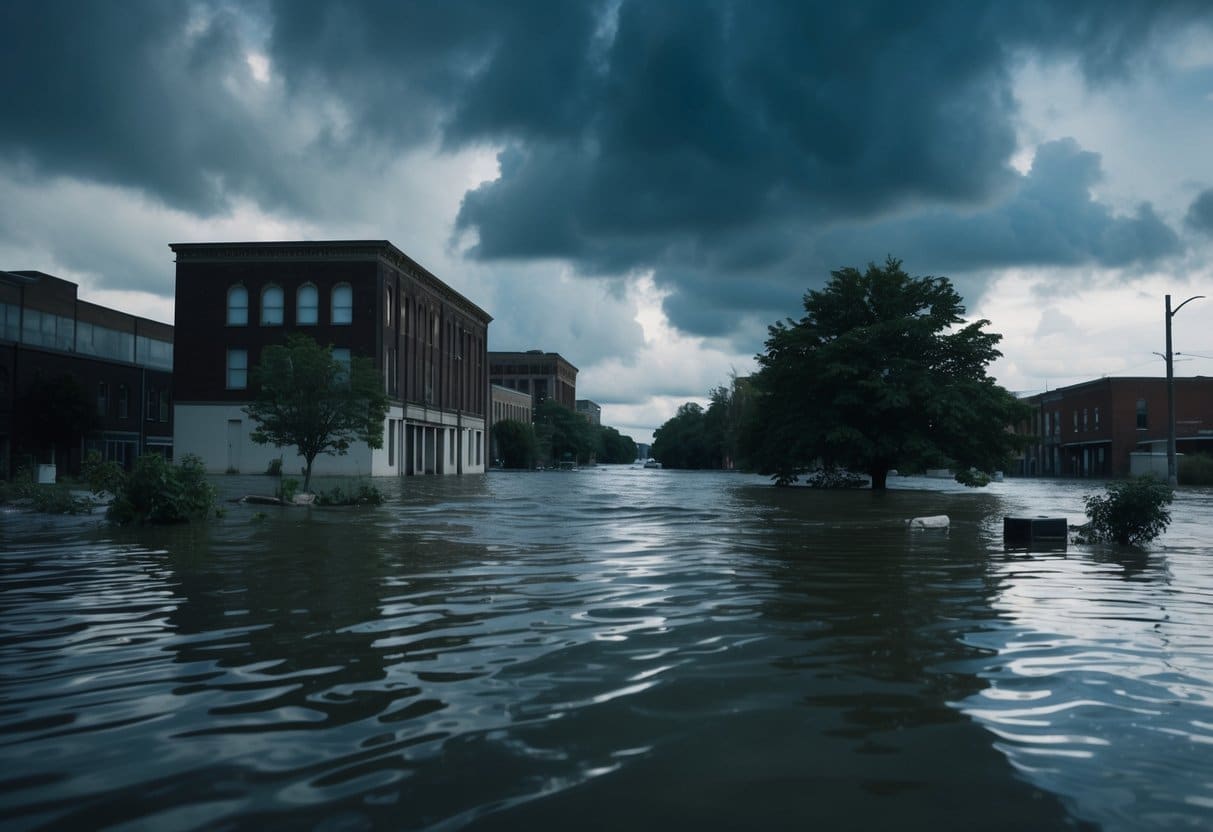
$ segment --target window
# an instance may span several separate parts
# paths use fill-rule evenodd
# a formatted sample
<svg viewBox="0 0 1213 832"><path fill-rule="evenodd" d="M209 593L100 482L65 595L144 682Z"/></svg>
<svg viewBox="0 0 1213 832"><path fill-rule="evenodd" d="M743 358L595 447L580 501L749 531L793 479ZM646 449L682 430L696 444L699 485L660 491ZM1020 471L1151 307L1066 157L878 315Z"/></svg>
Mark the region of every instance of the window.
<svg viewBox="0 0 1213 832"><path fill-rule="evenodd" d="M1100 409L1096 407L1093 414L1094 428L1097 432L1100 428Z"/></svg>
<svg viewBox="0 0 1213 832"><path fill-rule="evenodd" d="M385 326L390 327L392 324L392 314L393 300L391 288L390 287L385 290Z"/></svg>
<svg viewBox="0 0 1213 832"><path fill-rule="evenodd" d="M98 383L97 400L97 415L103 417L108 415L109 395L108 384L103 381Z"/></svg>
<svg viewBox="0 0 1213 832"><path fill-rule="evenodd" d="M318 290L313 284L306 284L298 288L296 306L296 323L300 325L314 325L318 323Z"/></svg>
<svg viewBox="0 0 1213 832"><path fill-rule="evenodd" d="M1088 409L1084 408L1082 412L1082 428L1084 432L1088 430Z"/></svg>
<svg viewBox="0 0 1213 832"><path fill-rule="evenodd" d="M352 324L352 287L348 284L339 284L333 287L331 295L332 304L331 313L331 324Z"/></svg>
<svg viewBox="0 0 1213 832"><path fill-rule="evenodd" d="M232 326L243 326L248 324L248 293L244 286L236 285L229 288L227 299L227 325Z"/></svg>
<svg viewBox="0 0 1213 832"><path fill-rule="evenodd" d="M1077 409L1073 411L1073 429L1076 433L1079 427L1079 414Z"/></svg>
<svg viewBox="0 0 1213 832"><path fill-rule="evenodd" d="M248 361L247 349L228 349L227 354L227 378L226 385L228 389L247 389ZM149 402L149 419L151 417Z"/></svg>
<svg viewBox="0 0 1213 832"><path fill-rule="evenodd" d="M396 420L388 419L388 467L394 466L396 451Z"/></svg>
<svg viewBox="0 0 1213 832"><path fill-rule="evenodd" d="M117 414L119 419L127 419L129 415L129 392L128 388L124 383L118 386L117 395Z"/></svg>
<svg viewBox="0 0 1213 832"><path fill-rule="evenodd" d="M1146 399L1138 399L1136 406L1136 425L1137 429L1146 429L1148 426L1148 413Z"/></svg>
<svg viewBox="0 0 1213 832"><path fill-rule="evenodd" d="M279 326L283 324L284 316L284 294L282 288L277 286L268 286L263 290L261 300L261 324L268 326Z"/></svg>
<svg viewBox="0 0 1213 832"><path fill-rule="evenodd" d="M158 396L159 402L159 421L166 424L169 420L169 394L167 389L161 389Z"/></svg>
<svg viewBox="0 0 1213 832"><path fill-rule="evenodd" d="M157 420L159 407L159 396L158 391L154 388L149 387L147 391L147 396L145 408L145 417L147 421L153 422Z"/></svg>

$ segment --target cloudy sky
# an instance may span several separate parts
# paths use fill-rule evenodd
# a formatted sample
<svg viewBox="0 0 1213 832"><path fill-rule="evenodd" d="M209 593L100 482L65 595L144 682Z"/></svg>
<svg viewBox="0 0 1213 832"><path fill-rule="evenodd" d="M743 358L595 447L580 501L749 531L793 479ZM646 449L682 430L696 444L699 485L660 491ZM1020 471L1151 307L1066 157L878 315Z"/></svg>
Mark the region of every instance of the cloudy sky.
<svg viewBox="0 0 1213 832"><path fill-rule="evenodd" d="M679 405L752 368L770 322L801 313L801 297L839 268L899 256L910 273L952 277L974 317L988 318L1005 339L994 373L1010 390L1037 391L1106 374L1163 374L1163 295L1209 294L1174 318L1178 375L1213 374L1213 2L1155 0L772 2L753 0L325 2L307 0L74 2L8 0L0 5L0 268L40 270L79 282L83 298L162 320L173 320L171 241L387 238L494 315L489 348L557 350L579 367L578 393L602 404L604 420L643 442Z"/></svg>

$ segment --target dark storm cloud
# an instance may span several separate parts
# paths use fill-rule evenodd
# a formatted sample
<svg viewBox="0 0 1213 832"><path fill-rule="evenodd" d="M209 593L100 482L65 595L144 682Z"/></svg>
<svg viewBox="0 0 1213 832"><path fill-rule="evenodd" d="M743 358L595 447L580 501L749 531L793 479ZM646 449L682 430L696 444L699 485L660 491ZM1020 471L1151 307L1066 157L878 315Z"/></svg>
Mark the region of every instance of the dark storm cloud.
<svg viewBox="0 0 1213 832"><path fill-rule="evenodd" d="M420 144L500 148L500 177L466 193L456 224L476 240L470 255L483 260L564 257L582 272L609 275L654 270L675 321L690 331L720 334L736 312L766 313L785 294L798 299L807 277L853 262L922 253L932 271L962 266L1147 262L1175 250L1175 236L1147 205L1128 217L1116 216L1089 196L1099 162L1071 146L1046 148L1026 179L1009 165L1017 146L1013 72L1024 59L1074 61L1094 86L1131 74L1165 35L1197 18L1213 22L1213 5L1187 0L1102 0L790 2L591 0L579 2L265 0L251 5L133 0L122 3L0 3L2 30L19 33L0 55L0 87L7 109L0 123L0 153L33 175L63 175L139 189L167 204L194 213L220 212L241 196L267 211L325 217L334 200L318 198L317 171L387 157ZM268 54L274 81L263 89L250 81L249 49ZM289 115L310 125L315 134L293 137Z"/></svg>
<svg viewBox="0 0 1213 832"><path fill-rule="evenodd" d="M0 127L0 152L34 176L69 176L91 181L138 188L174 207L205 214L223 209L230 195L246 194L274 206L290 198L290 187L273 161L276 152L258 130L257 114L232 94L227 84L233 75L248 74L235 14L218 10L204 18L190 18L188 5L157 0L124 0L122 4L46 2L0 3L0 30L7 34L0 56L0 98L5 102Z"/></svg>
<svg viewBox="0 0 1213 832"><path fill-rule="evenodd" d="M1213 187L1199 194L1189 207L1185 221L1190 228L1207 235L1213 236Z"/></svg>

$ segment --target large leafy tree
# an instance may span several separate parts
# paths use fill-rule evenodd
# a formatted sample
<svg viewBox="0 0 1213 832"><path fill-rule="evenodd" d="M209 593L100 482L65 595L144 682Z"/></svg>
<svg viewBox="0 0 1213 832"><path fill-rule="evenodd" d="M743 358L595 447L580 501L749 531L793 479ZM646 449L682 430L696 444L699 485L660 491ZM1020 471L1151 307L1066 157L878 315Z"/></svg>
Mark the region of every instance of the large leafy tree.
<svg viewBox="0 0 1213 832"><path fill-rule="evenodd" d="M498 422L492 426L491 430L499 460L505 469L528 469L534 466L538 451L537 441L534 429L531 424L509 419Z"/></svg>
<svg viewBox="0 0 1213 832"><path fill-rule="evenodd" d="M826 287L806 293L802 319L773 324L753 382L756 394L745 441L753 463L781 483L794 482L799 473L819 465L844 467L870 474L873 490L885 489L889 469L950 465L959 472L994 470L1004 464L1018 441L1007 428L1024 416L1025 407L985 373L988 365L1000 355L996 347L1002 336L985 331L989 320L965 321L962 300L946 277L911 277L892 256L881 267L871 263L865 273L849 267L834 272Z"/></svg>
<svg viewBox="0 0 1213 832"><path fill-rule="evenodd" d="M549 397L536 408L535 428L541 455L551 463L563 461L576 461L582 463L590 461L595 449L595 439L592 425L583 417Z"/></svg>
<svg viewBox="0 0 1213 832"><path fill-rule="evenodd" d="M314 458L321 454L344 455L352 442L365 442L370 448L381 448L383 443L383 422L388 412L389 400L383 388L383 381L369 358L353 357L348 365L334 357L331 350L305 335L293 334L288 336L285 344L266 348L252 374L257 398L244 410L257 425L250 436L254 442L282 447L294 446L306 464L303 490L309 491Z"/></svg>

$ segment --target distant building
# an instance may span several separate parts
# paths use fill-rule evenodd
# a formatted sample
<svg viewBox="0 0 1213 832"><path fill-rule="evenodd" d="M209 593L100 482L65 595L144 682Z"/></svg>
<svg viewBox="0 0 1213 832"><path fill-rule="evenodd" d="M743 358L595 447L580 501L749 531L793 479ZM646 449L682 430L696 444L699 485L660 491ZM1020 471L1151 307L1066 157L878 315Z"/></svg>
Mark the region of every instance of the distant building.
<svg viewBox="0 0 1213 832"><path fill-rule="evenodd" d="M488 352L490 383L531 394L536 408L550 397L570 410L575 410L577 368L557 353L548 353L541 350L533 350L524 352Z"/></svg>
<svg viewBox="0 0 1213 832"><path fill-rule="evenodd" d="M596 426L601 426L601 407L596 403L587 399L579 399L575 401L576 412L582 415L592 424Z"/></svg>
<svg viewBox="0 0 1213 832"><path fill-rule="evenodd" d="M1015 427L1016 432L1032 439L1017 463L1016 473L1027 476L1118 477L1131 474L1131 453L1166 454L1168 433L1167 379L1150 377L1112 377L1085 382L1030 396L1024 400L1033 408L1030 420ZM1175 413L1177 453L1213 452L1213 377L1175 378Z"/></svg>
<svg viewBox="0 0 1213 832"><path fill-rule="evenodd" d="M492 420L491 425L506 420L511 420L529 424L533 422L533 402L531 394L492 383L491 388Z"/></svg>
<svg viewBox="0 0 1213 832"><path fill-rule="evenodd" d="M36 271L0 272L0 475L8 476L16 465L55 464L59 472L76 472L89 450L128 467L139 454L151 452L173 457L172 378L174 327L78 299L78 284ZM63 420L64 412L74 404L66 399L77 400L84 430L49 442L45 440L47 421ZM36 412L37 402L57 412Z"/></svg>
<svg viewBox="0 0 1213 832"><path fill-rule="evenodd" d="M489 397L486 350L489 315L385 240L347 241L173 244L176 259L177 347L174 364L178 381L175 440L179 453L187 451L201 455L210 471L260 472L284 453L286 471L300 471L303 462L291 450L251 443L252 424L242 408L252 399L251 373L266 346L282 343L288 333L303 333L332 348L336 357L368 356L382 375L390 399L382 449L356 444L346 456L320 457L318 474L392 475L479 473L485 471Z"/></svg>

